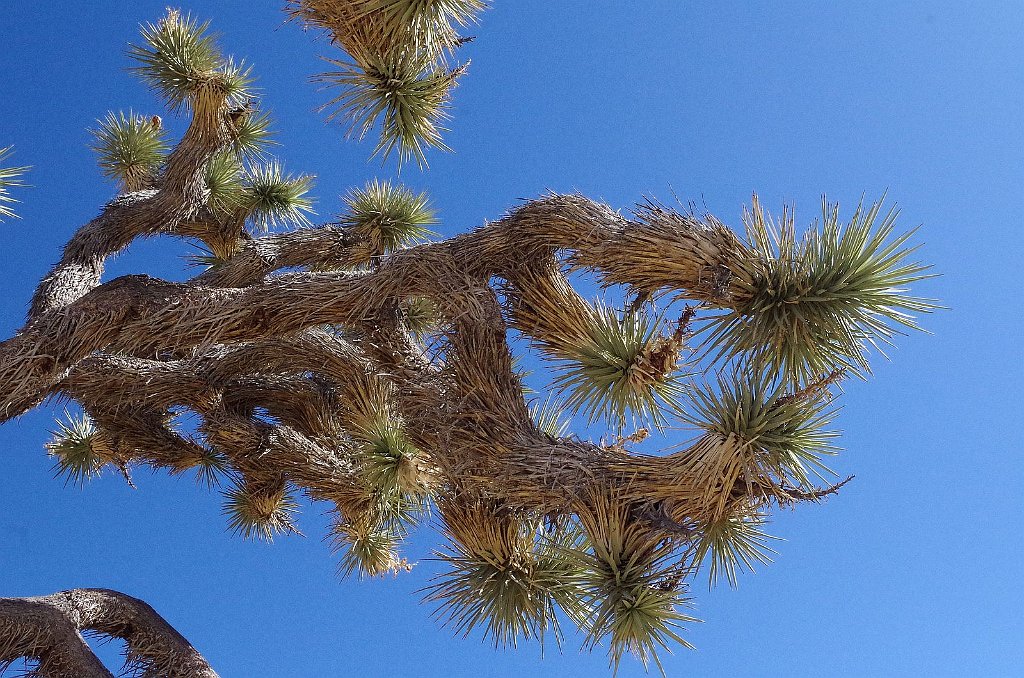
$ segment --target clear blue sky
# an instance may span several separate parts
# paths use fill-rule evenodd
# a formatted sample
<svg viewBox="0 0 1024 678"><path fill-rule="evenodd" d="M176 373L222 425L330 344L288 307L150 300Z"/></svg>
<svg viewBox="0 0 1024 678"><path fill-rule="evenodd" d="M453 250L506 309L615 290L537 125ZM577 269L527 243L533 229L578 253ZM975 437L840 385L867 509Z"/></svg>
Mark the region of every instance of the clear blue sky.
<svg viewBox="0 0 1024 678"><path fill-rule="evenodd" d="M905 337L868 383L849 383L839 422L847 450L834 467L858 477L836 499L778 515L770 528L783 538L775 564L741 578L739 589L694 587L703 623L687 631L696 651L679 650L665 661L670 676L1012 676L1024 665L1023 539L1017 516L1024 479L1021 456L1021 191L1024 186L1024 4L1017 2L622 2L606 0L496 0L466 51L474 63L456 95L450 155L432 154L430 172L404 170L403 181L431 192L447 235L466 230L547 189L576 190L624 208L646 195L695 201L733 226L755 190L768 206L796 203L798 221L811 222L823 192L847 206L885 192L901 206L903 227L920 226L921 257L943 275L916 290L951 307L924 320L931 333ZM78 586L114 587L149 601L203 651L223 676L606 676L604 653L578 655L573 637L562 655L549 645L543 661L535 644L505 653L439 628L416 593L431 573L429 530L412 541L413 573L393 580L339 581L325 541L324 506L307 507L299 524L306 534L263 545L227 535L218 498L185 479L139 471L135 491L111 474L80 490L53 480L44 449L54 412L42 408L0 428L0 596L35 595ZM0 259L6 288L0 302L0 338L19 328L33 288L72 233L114 195L95 167L86 130L110 109L160 112L153 97L127 72L124 48L142 22L160 17L166 0L54 2L7 0L0 9L0 146L15 144L17 163L34 165L20 209L23 219L0 224ZM338 210L340 193L375 176L394 176L394 167L366 161L371 146L347 142L312 111L326 96L308 83L329 43L284 21L280 0L207 1L183 7L213 21L226 51L253 62L277 126L287 168L317 174L318 213L324 221ZM110 266L108 276L143 271L181 279L186 246L167 238L138 243ZM644 675L638 663L626 660L619 676Z"/></svg>

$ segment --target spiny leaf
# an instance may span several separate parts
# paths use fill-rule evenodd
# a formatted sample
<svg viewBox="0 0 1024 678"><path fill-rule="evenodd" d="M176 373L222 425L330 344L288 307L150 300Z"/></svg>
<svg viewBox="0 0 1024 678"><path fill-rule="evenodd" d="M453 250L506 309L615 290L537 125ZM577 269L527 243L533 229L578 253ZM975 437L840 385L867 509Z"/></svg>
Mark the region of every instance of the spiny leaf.
<svg viewBox="0 0 1024 678"><path fill-rule="evenodd" d="M776 552L767 545L770 540L777 539L761 530L766 521L765 516L759 512L748 515L728 515L702 527L701 535L694 558L696 564L701 563L710 553L709 584L713 587L724 573L731 586L737 587L737 572L743 569L754 571L755 562L766 565L771 562L771 555Z"/></svg>
<svg viewBox="0 0 1024 678"><path fill-rule="evenodd" d="M565 415L564 409L549 395L543 401L535 400L530 404L530 414L538 430L553 437L565 437L571 429L571 422Z"/></svg>
<svg viewBox="0 0 1024 678"><path fill-rule="evenodd" d="M214 88L226 97L229 102L237 105L247 101L250 81L250 70L244 65L222 58L212 36L206 34L208 23L202 23L188 15L182 16L177 10L168 10L167 16L154 25L148 23L141 28L142 44L129 46L129 55L140 64L134 69L149 86L162 96L173 110L190 104L193 96L207 88Z"/></svg>
<svg viewBox="0 0 1024 678"><path fill-rule="evenodd" d="M822 457L835 454L838 450L832 443L838 434L827 429L838 413L829 407L829 395L826 389L806 391L796 397L788 395L783 385L773 381L767 374L749 370L738 371L731 376L719 375L718 390L699 385L690 391L693 411L679 414L684 420L706 431L714 432L724 437L735 436L744 448L753 469L775 477L780 482L792 480L798 487L811 488L808 469L818 477L832 473L822 461Z"/></svg>
<svg viewBox="0 0 1024 678"><path fill-rule="evenodd" d="M578 557L575 552L581 545L581 534L564 532L554 537L540 534L534 521L506 513L495 512L493 507L483 504L458 508L449 504L441 508L450 536L447 547L435 554L451 568L436 576L427 590L426 600L440 604L435 614L445 625L452 624L457 634L467 635L479 627L496 646L516 646L520 640L538 639L541 643L550 630L560 645L561 637L555 606L561 607L576 621L582 618L577 581L580 569Z"/></svg>
<svg viewBox="0 0 1024 678"><path fill-rule="evenodd" d="M53 470L58 477L65 477L65 482L81 487L88 481L99 476L105 464L110 461L109 455L104 455L97 444L97 430L88 416L82 413L78 418L65 412L66 421L56 420L58 429L52 432L53 439L46 445L48 454L55 459Z"/></svg>
<svg viewBox="0 0 1024 678"><path fill-rule="evenodd" d="M270 542L276 534L297 532L294 526L293 519L298 510L298 503L286 486L271 488L250 487L243 483L235 486L226 491L223 512L228 518L229 529L246 539L257 538Z"/></svg>
<svg viewBox="0 0 1024 678"><path fill-rule="evenodd" d="M927 266L907 261L914 248L905 246L913 232L895 236L896 209L883 214L881 201L858 207L847 226L840 226L838 207L823 201L822 227L797 239L792 214L786 210L778 225L765 215L755 198L752 210L744 214L748 237L756 256L749 264L750 282L737 281L749 299L708 321L705 345L720 358L745 357L788 382L799 385L838 368L860 373L868 371L867 348L888 342L902 328L919 329L909 312L927 312L937 307L932 301L907 295L907 285L929 277Z"/></svg>
<svg viewBox="0 0 1024 678"><path fill-rule="evenodd" d="M428 227L438 222L425 193L416 194L407 187L374 179L361 189L353 189L343 198L348 210L339 217L339 223L352 229L368 242L371 256L378 256L392 252L403 246L424 240L432 233Z"/></svg>
<svg viewBox="0 0 1024 678"><path fill-rule="evenodd" d="M242 207L245 198L245 194L242 179L243 168L238 159L232 152L221 152L213 156L207 166L204 177L209 191L207 202L211 209L220 214L229 214Z"/></svg>
<svg viewBox="0 0 1024 678"><path fill-rule="evenodd" d="M232 122L231 137L232 149L238 158L253 161L263 160L263 152L266 146L276 143L272 141L271 120L269 113L242 109L238 116L232 116Z"/></svg>
<svg viewBox="0 0 1024 678"><path fill-rule="evenodd" d="M465 26L475 21L478 13L487 7L487 3L482 0L355 0L355 14L361 17L371 14L383 37L382 44L395 46L402 45L433 54L440 54L445 50L453 49L458 43L458 36L454 26Z"/></svg>
<svg viewBox="0 0 1024 678"><path fill-rule="evenodd" d="M360 579L364 577L375 577L403 570L407 571L412 568L407 561L399 556L397 551L398 537L393 531L381 526L340 522L335 524L332 535L332 543L335 549L341 553L338 569L339 575L344 578L357 573Z"/></svg>
<svg viewBox="0 0 1024 678"><path fill-rule="evenodd" d="M575 413L581 412L592 422L604 417L614 426L621 429L633 418L648 419L659 428L663 423L662 409L666 406L676 406L683 391L681 376L675 369L676 353L658 331L659 321L642 312L621 314L603 304L598 304L592 313L585 340L559 350L557 357L563 360L556 368L558 374L554 382L555 387L566 394L565 406Z"/></svg>
<svg viewBox="0 0 1024 678"><path fill-rule="evenodd" d="M442 142L443 123L448 117L450 91L465 69L465 65L449 70L422 56L404 54L397 56L380 57L364 64L330 60L339 70L318 75L316 80L341 87L342 92L321 108L328 111L328 121L342 115L350 121L348 133L362 140L380 120L380 139L372 154L386 158L396 150L401 165L413 157L422 168L426 166L426 149L431 147L446 151L451 150Z"/></svg>
<svg viewBox="0 0 1024 678"><path fill-rule="evenodd" d="M24 166L20 167L0 167L0 218L12 218L17 217L16 213L11 209L10 204L18 201L10 196L8 189L12 187L19 187L25 185L20 177L30 168ZM11 154L12 147L0 148L0 163Z"/></svg>
<svg viewBox="0 0 1024 678"><path fill-rule="evenodd" d="M700 621L683 613L679 608L691 606L684 594L682 580L687 571L680 563L672 563L672 548L663 542L663 536L632 517L630 503L612 495L593 495L589 503L589 510L580 511L579 519L588 534L592 552L583 557L584 568L581 581L586 606L590 611L585 623L588 633L585 646L591 648L604 638L608 638L610 663L616 670L626 652L633 654L647 667L650 660L664 672L658 653L661 648L671 652L671 646L676 643L688 648L693 647L679 635L683 624Z"/></svg>
<svg viewBox="0 0 1024 678"><path fill-rule="evenodd" d="M104 175L122 183L126 190L137 190L143 188L154 179L168 149L161 120L158 116L146 117L129 111L127 115L123 112L109 113L96 130L91 130L95 140L92 148L98 155L98 163Z"/></svg>
<svg viewBox="0 0 1024 678"><path fill-rule="evenodd" d="M242 205L250 215L252 221L259 230L267 230L280 224L292 224L300 226L307 226L311 225L307 215L312 213L312 202L306 197L312 185L313 177L306 175L294 176L283 172L282 166L275 160L265 163L257 164L249 167L245 177L241 200Z"/></svg>

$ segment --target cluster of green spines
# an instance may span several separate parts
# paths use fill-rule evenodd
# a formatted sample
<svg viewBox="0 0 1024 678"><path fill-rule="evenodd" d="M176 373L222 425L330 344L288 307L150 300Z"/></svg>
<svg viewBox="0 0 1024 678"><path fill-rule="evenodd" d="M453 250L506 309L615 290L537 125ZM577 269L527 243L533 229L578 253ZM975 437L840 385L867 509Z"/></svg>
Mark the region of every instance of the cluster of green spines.
<svg viewBox="0 0 1024 678"><path fill-rule="evenodd" d="M456 45L458 39L451 27L456 26L465 27L474 21L478 13L487 7L487 3L482 0L357 0L359 11L364 15L376 12L376 18L383 23L383 33L391 38L392 42L400 43L406 40L411 41L413 47L433 54L437 54Z"/></svg>
<svg viewBox="0 0 1024 678"><path fill-rule="evenodd" d="M343 198L347 210L339 217L339 223L359 233L373 245L376 255L387 254L407 245L423 241L433 234L429 227L437 223L436 216L425 193L417 193L404 186L374 179L361 189L352 189Z"/></svg>
<svg viewBox="0 0 1024 678"><path fill-rule="evenodd" d="M738 573L743 570L753 571L756 564L768 565L771 561L771 555L776 552L769 546L769 542L778 538L768 534L761 529L765 523L765 517L758 512L751 515L726 515L709 524L702 526L701 535L694 557L694 563L701 564L710 554L709 575L709 584L713 586L724 575L731 586L736 587L738 583Z"/></svg>
<svg viewBox="0 0 1024 678"><path fill-rule="evenodd" d="M340 553L338 573L343 578L356 574L359 578L379 576L393 572L400 561L397 552L399 537L394 530L384 526L373 526L363 530L347 524L337 525L332 539L335 549Z"/></svg>
<svg viewBox="0 0 1024 678"><path fill-rule="evenodd" d="M320 81L341 87L341 93L324 105L329 121L342 116L350 121L348 133L361 140L380 122L380 137L372 155L386 157L397 150L400 164L414 158L420 166L426 166L426 151L430 147L445 151L450 150L442 140L443 123L448 117L450 90L465 68L449 69L422 55L401 54L381 57L366 65L328 59L339 69L317 76Z"/></svg>
<svg viewBox="0 0 1024 678"><path fill-rule="evenodd" d="M120 182L127 188L143 188L145 183L155 178L168 149L160 117L145 117L131 112L108 113L106 117L92 133L94 138L93 150L97 153L99 166L105 176Z"/></svg>
<svg viewBox="0 0 1024 678"><path fill-rule="evenodd" d="M683 624L698 621L680 610L691 605L684 595L685 563L675 555L673 545L633 518L629 503L613 496L599 495L592 498L591 510L580 515L580 520L587 532L589 549L581 555L584 565L580 586L584 607L588 612L583 626L587 631L587 646L591 648L605 638L609 641L609 659L616 670L626 652L633 654L646 666L652 661L664 672L658 654L660 649L671 651L672 643L692 647L679 634Z"/></svg>
<svg viewBox="0 0 1024 678"><path fill-rule="evenodd" d="M55 459L53 470L58 477L63 477L67 483L82 487L87 481L99 476L108 460L98 453L95 445L98 432L91 419L85 414L76 417L65 412L66 421L56 420L57 430L52 432L52 439L46 446L49 455Z"/></svg>
<svg viewBox="0 0 1024 678"><path fill-rule="evenodd" d="M579 586L582 569L579 553L584 541L581 531L563 529L550 533L539 530L537 524L527 521L508 526L510 544L499 553L470 548L451 538L446 548L435 553L450 568L436 576L427 590L426 600L440 605L434 614L445 624L452 624L456 633L467 635L478 628L498 647L516 647L520 640L536 639L542 643L550 631L560 645L562 637L556 612L560 608L575 623L582 623L586 613L581 606Z"/></svg>
<svg viewBox="0 0 1024 678"><path fill-rule="evenodd" d="M295 532L294 518L299 508L297 500L287 487L271 491L247 487L243 484L236 484L224 493L225 500L222 511L228 517L228 529L246 539L258 538L270 542L275 535Z"/></svg>
<svg viewBox="0 0 1024 678"><path fill-rule="evenodd" d="M17 216L11 207L11 203L18 202L10 194L8 189L12 187L19 187L25 185L20 177L29 169L26 167L0 167L0 218L11 218ZM11 153L11 147L0 148L0 162L3 162Z"/></svg>
<svg viewBox="0 0 1024 678"><path fill-rule="evenodd" d="M143 44L130 46L129 54L140 64L134 69L150 87L164 98L170 108L177 109L194 105L194 97L206 89L214 89L232 105L242 105L247 101L251 82L250 71L247 67L221 55L213 37L206 33L207 25L187 15L183 17L175 10L170 10L165 18L156 24L148 24L142 27Z"/></svg>
<svg viewBox="0 0 1024 678"><path fill-rule="evenodd" d="M243 187L240 196L240 204L257 228L264 231L278 225L289 225L306 226L310 225L307 215L312 212L312 203L307 196L312 184L312 177L307 175L293 175L285 173L280 163L275 160L249 166L242 181Z"/></svg>
<svg viewBox="0 0 1024 678"><path fill-rule="evenodd" d="M664 338L659 331L660 320L640 311L621 313L603 304L598 304L591 315L592 320L587 329L587 340L562 352L565 358L557 367L558 374L553 385L565 394L565 407L574 413L583 413L591 423L604 419L618 430L637 420L650 422L657 426L664 424L662 412L666 407L676 408L685 388L681 373L673 369L663 373L654 372L645 365L643 358L650 355Z"/></svg>
<svg viewBox="0 0 1024 678"><path fill-rule="evenodd" d="M717 433L724 437L733 436L741 441L752 463L763 472L773 474L778 480L791 482L805 490L813 487L808 471L819 477L832 472L822 462L822 457L834 455L839 449L831 443L839 434L828 428L838 412L830 407L830 393L824 388L797 395L788 393L784 385L764 374L747 370L735 373L730 377L720 376L717 389L699 386L692 389L692 411L679 415L686 421L702 430Z"/></svg>
<svg viewBox="0 0 1024 678"><path fill-rule="evenodd" d="M717 357L743 357L768 373L794 384L806 383L839 367L858 373L868 371L867 348L887 342L903 328L918 329L910 313L934 310L933 302L906 295L908 284L930 277L925 266L907 261L914 248L905 247L914 231L894 237L896 209L883 213L881 200L867 207L860 205L846 227L839 223L838 206L824 203L821 229L810 229L802 239L797 239L791 215L785 215L777 226L756 207L744 216L754 257L750 264L751 282L736 281L749 300L709 321L707 344L717 348Z"/></svg>

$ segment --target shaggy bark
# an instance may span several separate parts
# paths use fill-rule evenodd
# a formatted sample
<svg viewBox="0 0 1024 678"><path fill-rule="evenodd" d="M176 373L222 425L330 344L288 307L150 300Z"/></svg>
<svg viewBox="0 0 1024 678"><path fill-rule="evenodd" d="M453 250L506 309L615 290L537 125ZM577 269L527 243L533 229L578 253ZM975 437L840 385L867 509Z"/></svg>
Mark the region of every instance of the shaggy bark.
<svg viewBox="0 0 1024 678"><path fill-rule="evenodd" d="M82 638L82 633L92 633L122 639L126 646L126 668L140 675L168 678L216 678L217 674L192 645L145 602L115 591L103 589L75 589L42 597L22 598L0 598L0 668L22 657L35 663L34 673L44 678L113 678Z"/></svg>

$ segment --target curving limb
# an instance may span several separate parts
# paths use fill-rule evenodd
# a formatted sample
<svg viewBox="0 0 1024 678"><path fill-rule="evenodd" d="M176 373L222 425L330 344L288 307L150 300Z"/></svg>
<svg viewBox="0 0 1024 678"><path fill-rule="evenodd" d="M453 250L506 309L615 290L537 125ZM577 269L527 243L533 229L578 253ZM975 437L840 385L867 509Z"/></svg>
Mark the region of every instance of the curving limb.
<svg viewBox="0 0 1024 678"><path fill-rule="evenodd" d="M216 678L217 674L195 648L148 604L125 594L106 589L74 589L40 597L22 598L0 598L0 668L22 658L34 664L34 674L47 678L112 678L113 674L105 668L82 638L82 633L93 633L122 639L126 645L126 668L141 674L171 678Z"/></svg>

